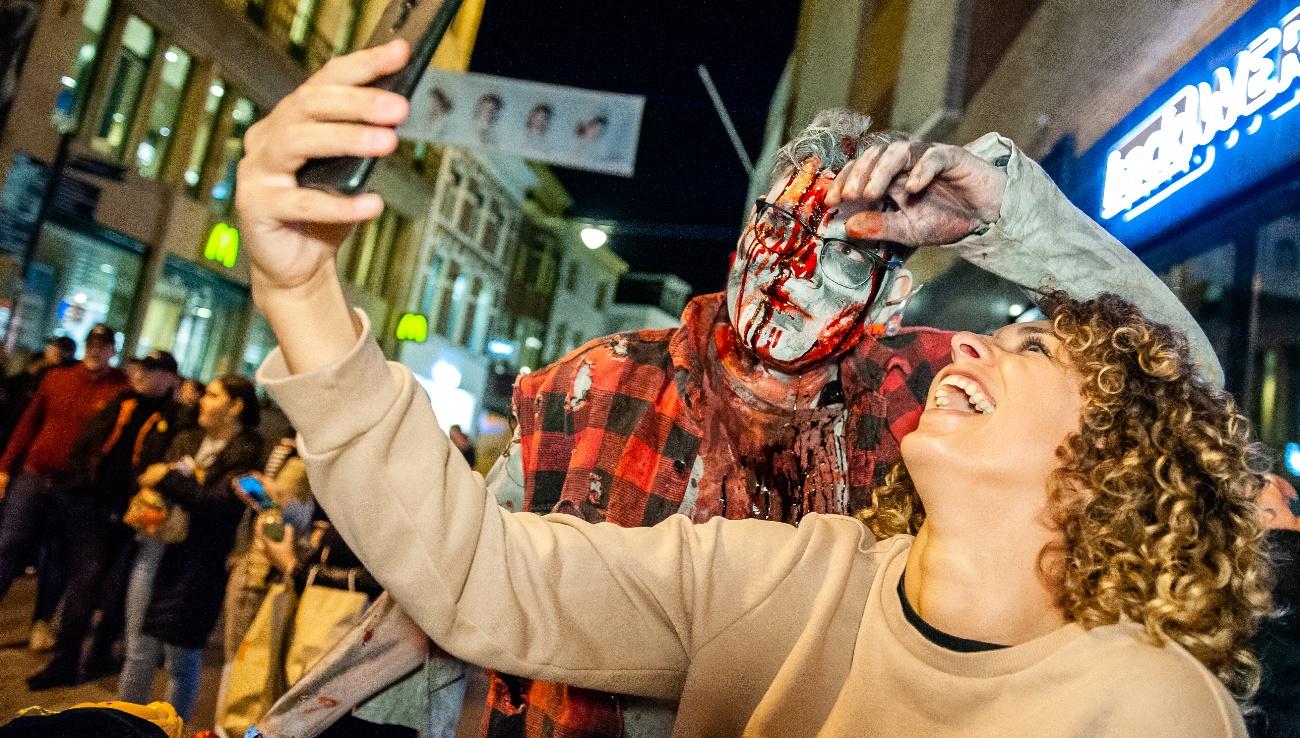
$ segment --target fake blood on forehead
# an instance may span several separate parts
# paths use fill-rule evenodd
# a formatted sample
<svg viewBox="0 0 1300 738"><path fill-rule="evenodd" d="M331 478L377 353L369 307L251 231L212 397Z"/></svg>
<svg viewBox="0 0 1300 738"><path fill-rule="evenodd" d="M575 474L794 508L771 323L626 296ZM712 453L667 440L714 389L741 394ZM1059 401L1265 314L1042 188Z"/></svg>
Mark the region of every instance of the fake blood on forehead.
<svg viewBox="0 0 1300 738"><path fill-rule="evenodd" d="M760 229L751 226L752 232L747 257L751 264L742 274L735 312L737 316L746 297L750 273L757 270L773 270L778 272L776 279L764 288L766 298L744 326L737 326L755 349L771 349L779 344L783 331L770 325L776 309L798 309L791 301L785 285L790 278L811 280L817 271L817 250L815 246L815 230L810 232L800 227L793 228L789 236L779 241L774 240ZM832 211L825 205L825 198L834 178L830 173L820 171L820 162L811 159L797 172L791 175L777 201L780 206L791 210L814 229L818 229Z"/></svg>

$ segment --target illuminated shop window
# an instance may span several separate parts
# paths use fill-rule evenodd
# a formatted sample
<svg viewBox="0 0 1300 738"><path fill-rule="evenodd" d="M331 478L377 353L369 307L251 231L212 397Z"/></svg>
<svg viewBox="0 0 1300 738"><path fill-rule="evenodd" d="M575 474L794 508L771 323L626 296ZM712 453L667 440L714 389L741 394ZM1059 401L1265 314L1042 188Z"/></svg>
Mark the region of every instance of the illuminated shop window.
<svg viewBox="0 0 1300 738"><path fill-rule="evenodd" d="M91 144L96 151L116 161L121 161L132 127L153 56L157 34L153 27L132 15L126 22L115 67L109 78L110 84L103 112Z"/></svg>
<svg viewBox="0 0 1300 738"><path fill-rule="evenodd" d="M19 342L22 347L39 348L50 334L71 336L81 347L91 327L100 322L119 327L127 325L142 266L141 246L117 234L86 231L48 222L42 230L29 281L29 290L24 296L24 312L27 317L22 326Z"/></svg>
<svg viewBox="0 0 1300 738"><path fill-rule="evenodd" d="M249 303L247 292L237 285L183 260L167 257L162 277L156 284L142 327L137 352L144 353L153 349L167 350L176 356L182 375L206 380L237 369L246 363L247 356L234 361L241 337L240 329Z"/></svg>
<svg viewBox="0 0 1300 738"><path fill-rule="evenodd" d="M162 170L176 134L175 127L179 117L192 64L190 55L174 45L165 52L158 88L155 94L146 132L136 151L136 168L142 176L155 180Z"/></svg>
<svg viewBox="0 0 1300 738"><path fill-rule="evenodd" d="M253 376L270 352L277 344L276 338L267 321L260 311L254 310L251 317L247 339L243 351L239 373L245 376Z"/></svg>
<svg viewBox="0 0 1300 738"><path fill-rule="evenodd" d="M225 83L219 79L214 79L209 85L203 110L203 115L191 146L188 165L184 175L185 183L190 194L197 196L203 173L203 170L225 92Z"/></svg>
<svg viewBox="0 0 1300 738"><path fill-rule="evenodd" d="M111 7L109 0L89 0L83 13L78 49L66 73L60 80L60 90L56 99L54 115L55 124L62 131L68 132L75 131L80 123L93 78L96 62L99 56L103 33Z"/></svg>

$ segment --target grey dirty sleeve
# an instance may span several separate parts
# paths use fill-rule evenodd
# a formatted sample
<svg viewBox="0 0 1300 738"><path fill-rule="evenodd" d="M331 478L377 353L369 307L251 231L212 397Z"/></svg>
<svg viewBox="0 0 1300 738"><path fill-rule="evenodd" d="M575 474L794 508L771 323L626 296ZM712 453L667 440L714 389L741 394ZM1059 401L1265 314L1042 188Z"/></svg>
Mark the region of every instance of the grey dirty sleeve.
<svg viewBox="0 0 1300 738"><path fill-rule="evenodd" d="M500 506L510 511L523 511L525 490L519 427L516 425L509 446L496 460L486 476L485 481L488 490Z"/></svg>
<svg viewBox="0 0 1300 738"><path fill-rule="evenodd" d="M1168 287L1127 248L1073 205L1037 163L1024 154L1012 141L996 133L988 133L965 148L989 163L1005 159L1008 181L999 219L984 233L971 235L945 248L954 248L963 258L981 268L1030 290L1049 288L1062 289L1078 299L1087 299L1103 292L1115 293L1139 306L1148 317L1185 333L1203 378L1221 387L1224 374L1212 346L1200 326Z"/></svg>

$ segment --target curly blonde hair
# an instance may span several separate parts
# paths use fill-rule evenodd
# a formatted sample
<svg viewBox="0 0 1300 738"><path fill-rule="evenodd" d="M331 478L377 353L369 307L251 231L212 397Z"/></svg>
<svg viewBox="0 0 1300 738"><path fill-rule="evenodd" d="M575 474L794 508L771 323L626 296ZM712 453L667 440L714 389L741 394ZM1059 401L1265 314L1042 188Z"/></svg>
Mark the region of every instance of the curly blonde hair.
<svg viewBox="0 0 1300 738"><path fill-rule="evenodd" d="M1249 421L1238 413L1230 396L1197 376L1186 339L1174 330L1147 320L1136 306L1110 293L1082 302L1055 291L1039 301L1073 367L1080 375L1084 404L1079 432L1070 435L1056 453L1061 465L1049 479L1047 514L1062 536L1046 573L1057 586L1059 604L1068 619L1088 629L1125 620L1140 624L1152 644L1178 643L1214 673L1239 700L1246 700L1259 685L1260 665L1248 647L1258 622L1270 609L1269 576L1254 500L1262 487L1264 460L1249 436ZM856 515L879 538L918 531L926 514L903 463L873 493L872 505Z"/></svg>

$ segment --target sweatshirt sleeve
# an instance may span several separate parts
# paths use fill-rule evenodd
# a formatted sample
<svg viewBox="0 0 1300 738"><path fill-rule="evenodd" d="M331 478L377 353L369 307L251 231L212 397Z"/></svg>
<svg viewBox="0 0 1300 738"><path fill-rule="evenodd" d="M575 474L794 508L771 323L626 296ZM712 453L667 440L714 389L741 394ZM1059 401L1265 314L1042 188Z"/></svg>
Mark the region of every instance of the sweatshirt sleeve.
<svg viewBox="0 0 1300 738"><path fill-rule="evenodd" d="M1149 318L1185 333L1204 379L1222 387L1223 373L1215 352L1200 326L1166 285L1127 248L1070 202L1043 170L1008 138L990 132L965 148L990 163L1005 160L1008 181L1000 217L986 232L966 237L952 246L965 260L1029 290L1046 288L1061 289L1078 299L1087 299L1103 292L1115 293L1139 306Z"/></svg>
<svg viewBox="0 0 1300 738"><path fill-rule="evenodd" d="M593 525L572 516L512 513L501 508L440 429L427 398L404 366L386 362L368 329L348 357L314 373L290 376L278 349L268 357L258 376L299 431L299 447L318 499L362 562L419 626L448 652L465 661L523 676L655 698L677 697L697 638L710 638L764 596L762 589L735 572L756 567L773 547L800 545L795 539L812 533L777 523L722 521L693 527L684 516L673 516L654 528L624 529L608 523Z"/></svg>

